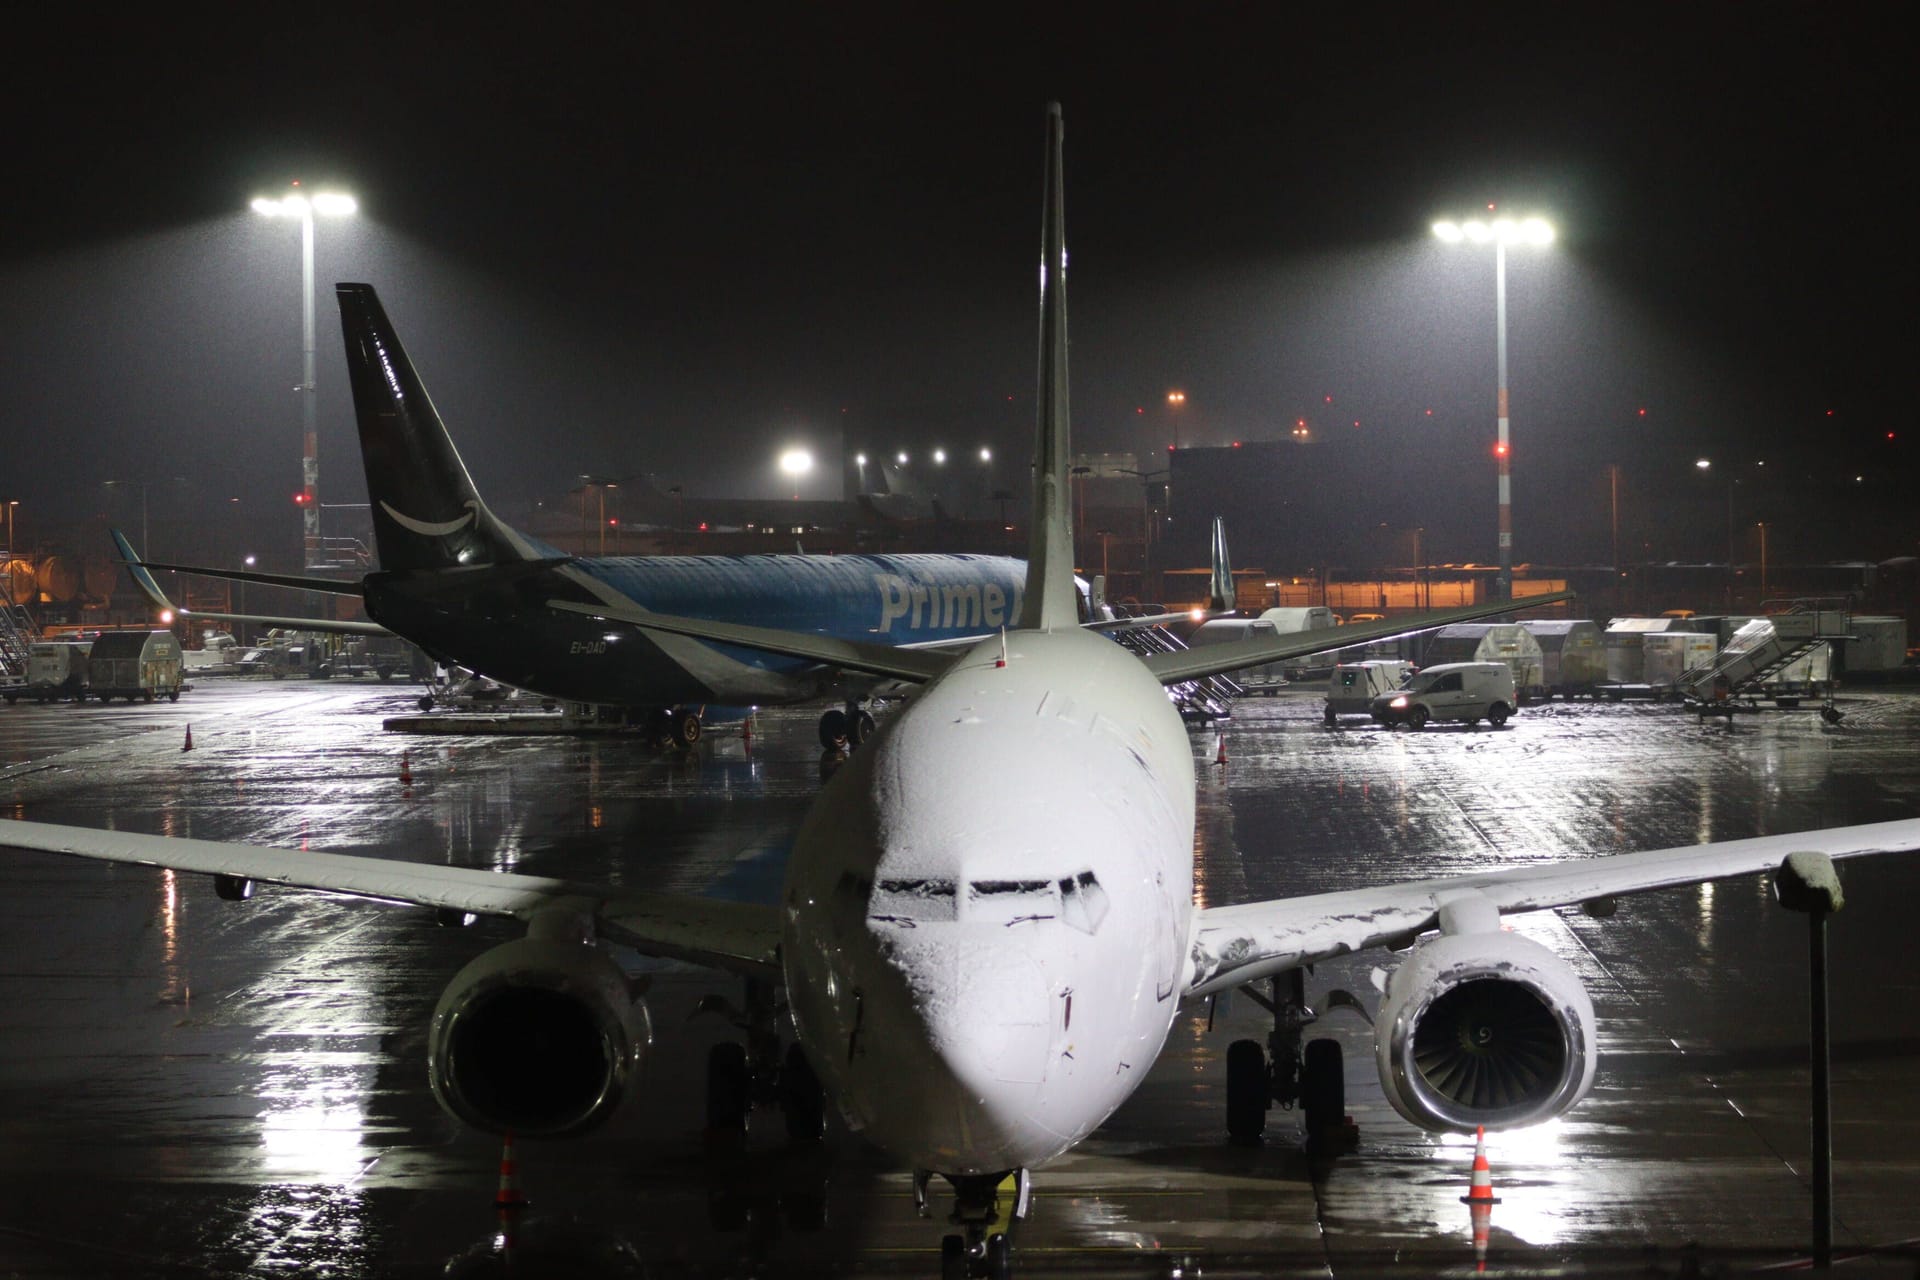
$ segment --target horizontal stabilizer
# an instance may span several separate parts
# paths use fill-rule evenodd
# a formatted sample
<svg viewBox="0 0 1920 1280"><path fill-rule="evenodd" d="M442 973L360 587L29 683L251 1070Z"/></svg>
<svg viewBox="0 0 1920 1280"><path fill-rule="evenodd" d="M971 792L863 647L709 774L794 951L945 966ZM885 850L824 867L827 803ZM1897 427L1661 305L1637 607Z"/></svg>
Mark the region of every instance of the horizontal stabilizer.
<svg viewBox="0 0 1920 1280"><path fill-rule="evenodd" d="M587 604L555 599L547 601L553 609L630 624L648 629L814 661L841 669L918 683L928 682L949 669L957 659L954 654L847 640L810 632L799 632L659 614L637 607L601 603Z"/></svg>
<svg viewBox="0 0 1920 1280"><path fill-rule="evenodd" d="M1269 637L1258 637L1223 644L1145 655L1142 659L1163 685L1220 675L1253 666L1307 656L1573 599L1572 592L1559 592L1407 616L1397 619Z"/></svg>
<svg viewBox="0 0 1920 1280"><path fill-rule="evenodd" d="M387 628L372 622L190 610L174 605L150 573L152 568L279 586L294 586L356 596L361 595L359 587L333 581L149 563L140 559L123 533L111 528L110 535L135 585L155 609L168 612L183 620L202 620L251 622L262 626L341 634L392 635ZM306 585L319 582L329 583L327 587Z"/></svg>

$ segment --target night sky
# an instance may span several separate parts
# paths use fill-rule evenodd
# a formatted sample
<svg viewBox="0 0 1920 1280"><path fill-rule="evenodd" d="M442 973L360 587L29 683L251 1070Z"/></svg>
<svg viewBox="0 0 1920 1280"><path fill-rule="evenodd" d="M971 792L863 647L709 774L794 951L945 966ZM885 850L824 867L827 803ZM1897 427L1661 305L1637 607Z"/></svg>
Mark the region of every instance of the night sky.
<svg viewBox="0 0 1920 1280"><path fill-rule="evenodd" d="M147 480L155 507L212 509L296 546L299 431L298 229L248 212L249 197L338 182L361 200L358 217L319 225L318 330L323 500L364 502L330 283L351 278L377 286L484 493L509 520L587 474L653 477L704 494L777 494L780 445L1024 450L1032 409L1043 104L1065 104L1076 444L1088 450L1165 448L1168 388L1183 388L1182 444L1352 431L1394 458L1431 455L1436 483L1492 490L1493 255L1439 245L1429 223L1485 208L1549 215L1561 232L1551 251L1513 253L1509 281L1517 544L1544 550L1614 462L1638 495L1691 494L1694 457L1832 484L1910 485L1914 179L1913 40L1890 6L1617 5L1373 6L1104 7L1037 20L1015 8L698 7L427 9L329 7L312 20L239 5L49 19L6 77L8 199L0 203L0 499L19 498L23 544L67 516L128 515L102 480ZM1910 526L1860 554L1915 550Z"/></svg>

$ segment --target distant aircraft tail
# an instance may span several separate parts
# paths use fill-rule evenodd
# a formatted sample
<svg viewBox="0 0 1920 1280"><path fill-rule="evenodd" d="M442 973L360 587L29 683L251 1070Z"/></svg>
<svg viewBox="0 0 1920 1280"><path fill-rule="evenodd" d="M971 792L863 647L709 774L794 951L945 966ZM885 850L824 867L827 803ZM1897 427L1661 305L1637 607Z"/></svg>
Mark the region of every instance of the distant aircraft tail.
<svg viewBox="0 0 1920 1280"><path fill-rule="evenodd" d="M336 287L380 565L387 571L454 569L540 559L539 553L520 535L496 518L480 497L371 285L341 282Z"/></svg>
<svg viewBox="0 0 1920 1280"><path fill-rule="evenodd" d="M1236 610L1235 590L1227 545L1223 518L1216 516L1213 526L1212 541L1211 576L1208 607L1210 613L1217 615L1232 613Z"/></svg>

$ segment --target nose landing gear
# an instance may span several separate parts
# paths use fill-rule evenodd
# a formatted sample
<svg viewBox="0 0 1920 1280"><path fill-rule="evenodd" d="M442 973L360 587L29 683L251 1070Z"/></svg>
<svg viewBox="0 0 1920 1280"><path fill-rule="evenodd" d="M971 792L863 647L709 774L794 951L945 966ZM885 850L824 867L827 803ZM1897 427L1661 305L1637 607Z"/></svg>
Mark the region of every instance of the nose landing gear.
<svg viewBox="0 0 1920 1280"><path fill-rule="evenodd" d="M1030 1202L1031 1180L1025 1169L990 1175L944 1175L954 1189L954 1206L947 1221L965 1231L943 1237L941 1256L941 1280L1010 1280L1013 1273L1011 1234L1016 1224L1026 1218ZM915 1204L923 1216L928 1216L927 1188L932 1174L916 1170L914 1185Z"/></svg>
<svg viewBox="0 0 1920 1280"><path fill-rule="evenodd" d="M1358 1133L1345 1114L1344 1065L1340 1042L1323 1037L1303 1043L1303 1033L1319 1016L1306 1004L1304 971L1297 969L1272 979L1270 998L1251 985L1240 990L1274 1015L1274 1027L1264 1048L1252 1039L1233 1041L1227 1053L1227 1127L1231 1142L1251 1146L1263 1140L1267 1111L1276 1103L1285 1109L1300 1109L1309 1148L1325 1152L1352 1147Z"/></svg>

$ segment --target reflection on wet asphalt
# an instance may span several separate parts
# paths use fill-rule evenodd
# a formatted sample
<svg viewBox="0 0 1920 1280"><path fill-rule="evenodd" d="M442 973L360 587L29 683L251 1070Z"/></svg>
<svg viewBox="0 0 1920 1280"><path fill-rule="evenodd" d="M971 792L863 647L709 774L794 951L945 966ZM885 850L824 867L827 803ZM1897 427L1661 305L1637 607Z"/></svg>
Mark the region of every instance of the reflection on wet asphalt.
<svg viewBox="0 0 1920 1280"><path fill-rule="evenodd" d="M217 902L205 878L0 852L0 1275L507 1275L492 1209L500 1150L441 1114L424 1084L425 1024L442 986L465 959L512 934L505 924L439 929L430 913L268 890L247 905ZM401 688L207 682L172 706L0 708L0 812L9 817L349 851L765 900L777 893L787 839L820 782L812 711L761 713L750 748L729 730L685 760L625 740L402 737L380 723L411 708ZM1214 903L1916 814L1920 805L1920 695L1893 689L1852 691L1837 729L1808 712L1759 712L1729 728L1639 704L1529 707L1506 731L1325 729L1307 692L1241 704L1226 732L1229 764L1213 766L1214 736L1195 732L1201 782L1195 894ZM1494 1274L1678 1274L1692 1245L1706 1268L1783 1262L1804 1250L1808 1213L1805 929L1753 879L1627 900L1612 920L1548 914L1513 921L1572 965L1594 993L1604 1052L1595 1093L1567 1118L1489 1143L1496 1193L1488 1268ZM1185 1258L1212 1275L1427 1275L1473 1269L1465 1194L1471 1145L1424 1135L1396 1117L1380 1094L1363 1017L1342 1009L1315 1028L1342 1040L1358 1150L1310 1162L1282 1112L1259 1149L1223 1143L1225 1045L1267 1029L1243 997L1183 1019L1144 1087L1097 1136L1038 1175L1035 1216L1021 1240L1023 1275L1167 1275ZM571 1144L522 1144L518 1164L532 1208L514 1227L512 1275L935 1274L941 1224L915 1218L906 1174L838 1131L823 1152L787 1152L772 1122L736 1157L708 1153L699 1129L704 1052L729 1029L694 1004L729 984L695 970L635 960L653 974L654 1048L638 1095L605 1130ZM1833 926L1837 1242L1846 1250L1920 1238L1920 988L1910 942L1920 858L1848 865L1848 906ZM1322 965L1307 985L1316 1006L1337 986L1373 1007L1375 954ZM1911 1244L1850 1267L1851 1274L1913 1275Z"/></svg>

